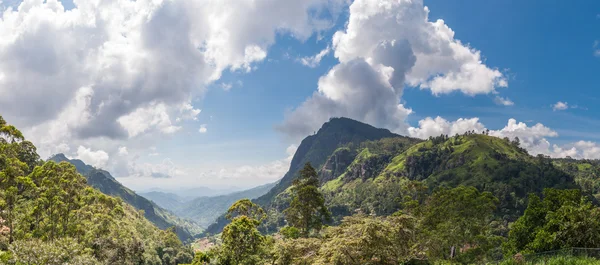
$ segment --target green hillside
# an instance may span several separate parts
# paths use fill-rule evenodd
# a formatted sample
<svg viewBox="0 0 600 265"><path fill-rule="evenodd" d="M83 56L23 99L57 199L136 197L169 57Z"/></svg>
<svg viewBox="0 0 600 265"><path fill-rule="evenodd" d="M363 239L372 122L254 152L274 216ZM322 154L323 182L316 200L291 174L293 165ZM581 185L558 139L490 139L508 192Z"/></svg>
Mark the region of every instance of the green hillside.
<svg viewBox="0 0 600 265"><path fill-rule="evenodd" d="M47 264L52 265L69 264L174 264L191 262L194 253L189 247L185 247L172 230L160 230L145 218L141 211L135 209L120 198L111 197L90 186L87 181L72 164L66 162L42 161L36 151L36 147L30 142L25 140L20 131L5 122L0 115L0 264Z"/></svg>
<svg viewBox="0 0 600 265"><path fill-rule="evenodd" d="M328 159L338 148L358 146L365 141L374 140L378 140L384 138L396 137L404 139L406 146L411 145L421 140L400 136L389 131L390 130L376 128L370 125L346 118L332 118L322 126L316 134L307 137L302 141L292 159L289 171L283 177L269 192L255 200L259 204L268 208L276 207L279 201L276 197L290 187L298 173L305 163L310 163L316 167L322 167ZM205 232L212 234L219 233L227 223L224 216L220 216L218 220L207 228Z"/></svg>
<svg viewBox="0 0 600 265"><path fill-rule="evenodd" d="M103 193L112 196L120 198L128 204L132 205L135 209L144 211L144 217L161 229L166 229L171 227L175 227L175 232L182 241L186 241L193 238L193 236L201 232L202 228L197 224L191 221L178 217L166 210L160 207L151 201L137 194L117 181L110 173L104 170L98 169L86 164L82 161L77 159L69 159L62 154L58 154L48 159L52 161L59 162L64 161L73 164L79 173L85 176L89 185L99 190Z"/></svg>
<svg viewBox="0 0 600 265"><path fill-rule="evenodd" d="M427 188L427 193L441 187L473 186L482 191L489 191L500 200L498 215L513 221L526 207L528 193L541 194L544 188L578 188L573 177L553 165L552 159L543 156L533 157L515 143L507 140L482 134L466 134L452 137L441 136L416 144L402 152L385 148L375 151L367 147L357 150L358 154L347 170L334 179L323 184L321 189L326 193L332 209L341 215L346 215L359 210L380 215L390 214L402 208L403 198L408 196L412 199L417 191L415 185Z"/></svg>
<svg viewBox="0 0 600 265"><path fill-rule="evenodd" d="M513 221L526 209L528 193L541 194L544 188L578 188L578 179L558 166L554 160L544 156L531 156L514 141L471 132L451 137L445 136L433 137L425 141L396 135L359 122L341 118L325 123L317 133L304 139L293 159L290 169L279 184L264 196L255 201L266 208L269 213L268 221L263 226L264 231L275 231L286 223L280 211L289 206L289 188L301 165L310 162L318 171L322 190L336 221L340 221L343 217L359 212L381 215L388 215L404 208L407 202L424 196L441 187L473 186L481 191L489 191L501 201L495 216L506 221ZM218 233L227 222L222 218L206 230L211 233Z"/></svg>

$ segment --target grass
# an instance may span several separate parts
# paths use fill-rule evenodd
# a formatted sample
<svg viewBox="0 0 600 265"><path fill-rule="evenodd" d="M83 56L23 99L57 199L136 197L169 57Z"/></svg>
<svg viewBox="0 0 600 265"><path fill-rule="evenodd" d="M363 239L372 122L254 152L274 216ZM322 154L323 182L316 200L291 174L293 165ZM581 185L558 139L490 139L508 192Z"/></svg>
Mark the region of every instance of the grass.
<svg viewBox="0 0 600 265"><path fill-rule="evenodd" d="M336 190L344 184L342 180L342 179L345 174L345 173L336 178L325 183L321 188L324 191L329 191L331 192Z"/></svg>
<svg viewBox="0 0 600 265"><path fill-rule="evenodd" d="M507 260L498 264L503 265L583 265L596 264L600 264L600 260L595 258L587 257L563 256L556 256L554 257L549 257L545 259L539 259L535 261L530 261L522 263L518 263L512 260Z"/></svg>

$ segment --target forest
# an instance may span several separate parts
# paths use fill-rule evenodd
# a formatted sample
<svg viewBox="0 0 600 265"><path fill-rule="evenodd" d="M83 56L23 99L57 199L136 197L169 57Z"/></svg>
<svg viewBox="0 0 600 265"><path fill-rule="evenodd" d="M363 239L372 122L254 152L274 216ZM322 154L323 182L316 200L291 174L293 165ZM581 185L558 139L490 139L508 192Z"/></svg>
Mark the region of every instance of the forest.
<svg viewBox="0 0 600 265"><path fill-rule="evenodd" d="M0 263L9 264L247 264L539 264L539 253L558 253L543 260L544 264L596 264L595 251L576 256L578 249L600 248L600 210L597 206L598 186L598 162L589 160L553 159L543 156L531 156L519 146L519 139L502 139L475 132L469 132L451 137L444 135L423 140L397 136L363 124L345 119L333 120L318 133L305 139L293 159L289 174L270 192L257 200L242 199L232 204L221 219L222 229L212 228L214 232L206 231L200 239L212 242L212 247L202 249L180 241L173 228L159 229L146 218L144 212L89 185L87 179L69 162L43 161L36 152L36 147L16 128L0 117ZM325 141L336 145L321 145Z"/></svg>

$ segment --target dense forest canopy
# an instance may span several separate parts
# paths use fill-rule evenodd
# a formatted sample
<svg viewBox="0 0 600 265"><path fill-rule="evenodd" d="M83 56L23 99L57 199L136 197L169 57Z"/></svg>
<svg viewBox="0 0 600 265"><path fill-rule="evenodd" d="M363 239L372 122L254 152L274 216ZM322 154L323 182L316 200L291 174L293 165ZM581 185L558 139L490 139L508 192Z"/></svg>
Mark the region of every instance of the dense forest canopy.
<svg viewBox="0 0 600 265"><path fill-rule="evenodd" d="M183 245L172 229L160 230L146 219L143 211L138 211L121 200L104 194L88 185L85 177L79 174L73 165L66 162L42 161L37 154L35 146L24 138L19 130L8 124L0 115L0 263L5 264L176 264L190 262L193 257L192 249Z"/></svg>

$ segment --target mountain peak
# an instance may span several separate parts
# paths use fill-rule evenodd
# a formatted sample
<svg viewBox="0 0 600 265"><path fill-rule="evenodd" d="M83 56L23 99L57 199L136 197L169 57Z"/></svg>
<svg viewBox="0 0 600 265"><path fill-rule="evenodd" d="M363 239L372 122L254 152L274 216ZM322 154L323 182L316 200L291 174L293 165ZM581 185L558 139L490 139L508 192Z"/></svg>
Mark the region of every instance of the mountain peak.
<svg viewBox="0 0 600 265"><path fill-rule="evenodd" d="M380 134L388 134L387 138L388 137L399 136L392 133L387 129L377 128L368 124L359 121L344 117L333 117L335 118L330 118L328 122L324 123L317 133L318 134L323 133L327 131L345 131L349 130L354 131L358 133L363 132L369 134L375 131Z"/></svg>

